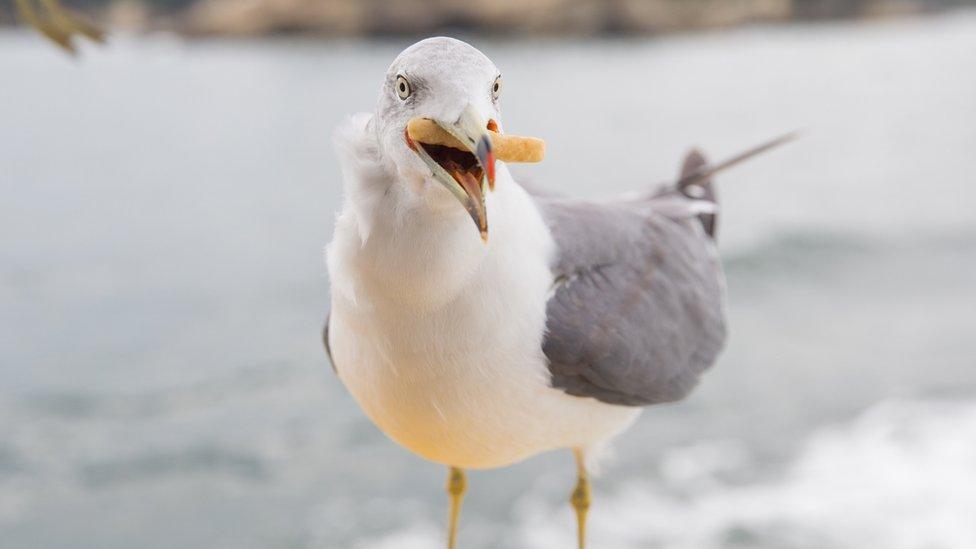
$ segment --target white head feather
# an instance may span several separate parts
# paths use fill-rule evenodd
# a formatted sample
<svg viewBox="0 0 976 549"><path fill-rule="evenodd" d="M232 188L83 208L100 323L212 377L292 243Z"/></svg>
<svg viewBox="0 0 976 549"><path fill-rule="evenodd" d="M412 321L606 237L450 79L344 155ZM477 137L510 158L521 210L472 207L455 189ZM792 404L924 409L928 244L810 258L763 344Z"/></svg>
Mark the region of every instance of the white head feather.
<svg viewBox="0 0 976 549"><path fill-rule="evenodd" d="M415 117L455 120L467 105L472 105L484 120L493 120L501 128L500 111L492 88L500 72L482 52L462 41L445 37L424 39L404 50L392 63L386 73L373 115L356 115L337 132L335 140L345 176L347 198L356 204L357 220L363 242L368 239L374 225L374 216L383 210L375 207L382 197L392 197L392 209L396 219L401 219L404 212L420 207L436 210L447 209L452 213L464 212L444 188L432 178L431 171L406 143L403 133L408 122ZM398 79L402 75L410 86L410 95L403 100L397 92Z"/></svg>

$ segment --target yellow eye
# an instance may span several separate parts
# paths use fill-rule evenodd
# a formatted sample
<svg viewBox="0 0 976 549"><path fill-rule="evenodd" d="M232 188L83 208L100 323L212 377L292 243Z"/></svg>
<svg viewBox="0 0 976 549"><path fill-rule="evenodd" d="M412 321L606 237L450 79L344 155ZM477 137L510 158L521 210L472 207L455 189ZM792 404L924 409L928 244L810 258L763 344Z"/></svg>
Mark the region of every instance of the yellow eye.
<svg viewBox="0 0 976 549"><path fill-rule="evenodd" d="M398 97L402 100L406 100L410 96L411 92L411 87L409 83L405 77L399 74L396 79L395 86Z"/></svg>
<svg viewBox="0 0 976 549"><path fill-rule="evenodd" d="M498 100L500 94L502 83L502 79L500 74L495 80L492 86L492 99L496 101Z"/></svg>

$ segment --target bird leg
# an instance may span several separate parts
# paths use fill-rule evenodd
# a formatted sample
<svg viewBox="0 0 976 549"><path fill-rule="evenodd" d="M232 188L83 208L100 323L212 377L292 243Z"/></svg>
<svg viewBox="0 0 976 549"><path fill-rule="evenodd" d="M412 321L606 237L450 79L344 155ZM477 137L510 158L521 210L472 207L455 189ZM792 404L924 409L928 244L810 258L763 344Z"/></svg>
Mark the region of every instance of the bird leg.
<svg viewBox="0 0 976 549"><path fill-rule="evenodd" d="M450 499L449 526L448 531L448 549L456 549L457 530L459 517L462 503L467 487L466 475L463 469L451 467L449 473L447 485L447 489Z"/></svg>
<svg viewBox="0 0 976 549"><path fill-rule="evenodd" d="M585 549L586 527L586 520L591 501L591 490L582 449L574 449L574 455L576 459L578 472L578 482L571 496L570 501L576 513L578 528L578 545L579 549Z"/></svg>

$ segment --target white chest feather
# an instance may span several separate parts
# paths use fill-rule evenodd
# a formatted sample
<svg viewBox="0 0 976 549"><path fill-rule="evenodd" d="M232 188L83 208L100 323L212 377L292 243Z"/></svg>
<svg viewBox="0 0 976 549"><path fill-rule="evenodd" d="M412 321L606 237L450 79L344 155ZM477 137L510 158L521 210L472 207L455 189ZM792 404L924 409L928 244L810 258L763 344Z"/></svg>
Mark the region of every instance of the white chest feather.
<svg viewBox="0 0 976 549"><path fill-rule="evenodd" d="M501 466L556 447L586 447L615 434L637 416L635 410L570 396L550 387L542 346L547 297L553 279L548 265L553 249L552 237L530 198L503 172L488 202L490 242L484 245L463 210L411 212L409 220L371 220L369 238L364 242L352 209L340 215L335 238L328 248L328 264L333 287L329 345L340 377L369 417L389 436L421 456L445 464L473 468Z"/></svg>

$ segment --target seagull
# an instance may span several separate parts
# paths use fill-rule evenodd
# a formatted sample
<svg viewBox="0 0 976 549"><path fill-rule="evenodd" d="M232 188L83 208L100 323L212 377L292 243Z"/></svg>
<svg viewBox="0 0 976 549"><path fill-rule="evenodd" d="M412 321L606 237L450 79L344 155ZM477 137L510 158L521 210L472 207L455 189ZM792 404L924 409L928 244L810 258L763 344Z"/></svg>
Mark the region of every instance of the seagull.
<svg viewBox="0 0 976 549"><path fill-rule="evenodd" d="M633 424L644 406L683 400L717 358L726 340L724 275L715 245L718 209L711 177L717 172L790 138L786 136L712 167L697 150L687 154L678 180L643 193L594 201L558 196L515 181L505 165L494 157L490 133L504 133L500 111L501 73L489 58L469 44L447 37L425 39L404 50L389 66L374 113L354 115L336 131L335 142L343 173L344 199L326 255L331 285L331 306L323 337L335 372L367 416L390 438L419 456L448 467L448 548L456 547L459 514L467 483L465 471L507 466L548 450L569 449L575 456L578 479L569 499L576 515L579 548L584 549L592 463L612 439ZM431 120L465 146L460 149L412 140L405 128L416 117Z"/></svg>

